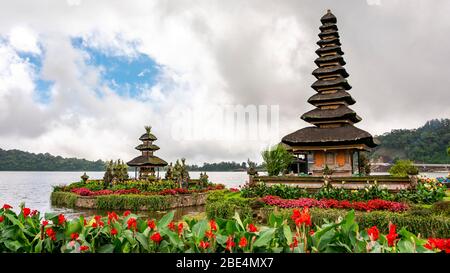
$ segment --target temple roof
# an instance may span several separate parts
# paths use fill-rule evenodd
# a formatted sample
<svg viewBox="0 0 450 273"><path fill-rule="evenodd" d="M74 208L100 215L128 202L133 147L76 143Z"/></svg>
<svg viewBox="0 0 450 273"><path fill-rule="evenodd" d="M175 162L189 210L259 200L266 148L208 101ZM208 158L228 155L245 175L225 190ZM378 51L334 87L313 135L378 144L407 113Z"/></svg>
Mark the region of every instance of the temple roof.
<svg viewBox="0 0 450 273"><path fill-rule="evenodd" d="M322 56L317 58L314 62L319 66L320 64L324 64L332 62L337 62L342 66L346 64L342 56L338 55L329 55L327 56Z"/></svg>
<svg viewBox="0 0 450 273"><path fill-rule="evenodd" d="M144 141L153 141L158 139L151 133L144 133L139 139L139 140Z"/></svg>
<svg viewBox="0 0 450 273"><path fill-rule="evenodd" d="M342 51L340 46L329 46L327 47L321 47L315 51L320 57L322 53L323 54L328 53L335 52L340 55L344 55L344 52Z"/></svg>
<svg viewBox="0 0 450 273"><path fill-rule="evenodd" d="M322 17L320 20L321 20L322 24L331 23L335 23L333 24L337 23L337 18L333 15L335 14L332 14L330 10L327 10L327 13L323 16Z"/></svg>
<svg viewBox="0 0 450 273"><path fill-rule="evenodd" d="M322 31L331 30L329 29L338 30L338 28L336 24L334 23L326 23L322 25L318 28Z"/></svg>
<svg viewBox="0 0 450 273"><path fill-rule="evenodd" d="M345 105L341 105L335 109L323 109L317 108L307 112L300 117L305 121L312 123L319 122L337 120L349 120L354 123L361 121L361 118L351 109Z"/></svg>
<svg viewBox="0 0 450 273"><path fill-rule="evenodd" d="M161 149L156 145L152 144L141 144L135 147L135 149L142 151L153 151Z"/></svg>
<svg viewBox="0 0 450 273"><path fill-rule="evenodd" d="M341 76L339 76L335 78L337 79L330 80L320 79L314 82L311 86L311 87L317 91L321 88L327 88L336 87L336 88L340 87L346 90L350 90L352 88L351 86L345 78Z"/></svg>
<svg viewBox="0 0 450 273"><path fill-rule="evenodd" d="M323 46L333 44L338 45L340 46L341 44L339 38L334 38L332 39L328 39L324 40L324 39L319 40L316 44L320 46Z"/></svg>
<svg viewBox="0 0 450 273"><path fill-rule="evenodd" d="M149 166L153 166L157 167L164 166L168 165L168 163L160 158L155 156L143 156L141 155L126 163L130 166L134 167Z"/></svg>
<svg viewBox="0 0 450 273"><path fill-rule="evenodd" d="M287 135L282 138L282 142L291 146L323 146L341 144L364 144L371 148L376 146L371 135L367 132L352 125L345 126L334 128L321 128L313 126L309 127L306 127Z"/></svg>
<svg viewBox="0 0 450 273"><path fill-rule="evenodd" d="M328 36L332 36L336 38L339 38L340 37L338 31L333 29L328 29L330 30L321 31L318 35L322 40L323 38Z"/></svg>
<svg viewBox="0 0 450 273"><path fill-rule="evenodd" d="M308 99L308 102L314 105L315 105L322 102L343 101L342 100L346 102L349 106L355 103L355 101L351 96L349 93L344 90L339 90L334 93L329 93L325 94L323 93L318 93L312 96Z"/></svg>
<svg viewBox="0 0 450 273"><path fill-rule="evenodd" d="M316 76L316 77L324 75L336 74L336 73L341 75L342 77L347 78L349 75L346 71L344 67L339 65L333 65L335 66L320 67L316 69L312 72L312 75Z"/></svg>

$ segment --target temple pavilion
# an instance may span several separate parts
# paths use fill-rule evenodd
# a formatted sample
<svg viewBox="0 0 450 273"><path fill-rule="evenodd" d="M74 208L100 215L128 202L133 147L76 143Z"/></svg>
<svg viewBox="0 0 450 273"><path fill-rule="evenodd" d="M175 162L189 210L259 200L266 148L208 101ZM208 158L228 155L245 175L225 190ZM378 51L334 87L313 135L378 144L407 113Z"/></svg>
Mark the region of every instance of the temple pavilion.
<svg viewBox="0 0 450 273"><path fill-rule="evenodd" d="M357 169L356 165L359 161L359 152L367 151L376 146L370 133L353 126L362 119L349 106L356 102L348 92L352 88L346 79L349 75L343 67L346 63L342 57L344 53L341 49L336 17L329 11L322 17L318 42L319 48L315 52L319 57L314 61L318 67L311 73L318 79L311 86L317 93L312 96L307 101L316 108L303 114L300 118L313 125L291 133L282 138L282 143L287 145L289 149L297 158L297 168L300 173L300 162L306 162L304 172L319 176L323 175L323 169L327 166L332 169L335 176L351 176Z"/></svg>
<svg viewBox="0 0 450 273"><path fill-rule="evenodd" d="M139 156L126 163L131 167L135 167L135 178L137 178L137 169L139 169L139 179L145 179L151 177L155 177L155 171L157 171L157 177L159 177L159 167L163 167L168 165L166 161L154 155L154 151L161 149L156 145L152 142L158 139L151 132L151 126L145 126L146 132L139 138L143 143L134 148L142 152L142 155Z"/></svg>

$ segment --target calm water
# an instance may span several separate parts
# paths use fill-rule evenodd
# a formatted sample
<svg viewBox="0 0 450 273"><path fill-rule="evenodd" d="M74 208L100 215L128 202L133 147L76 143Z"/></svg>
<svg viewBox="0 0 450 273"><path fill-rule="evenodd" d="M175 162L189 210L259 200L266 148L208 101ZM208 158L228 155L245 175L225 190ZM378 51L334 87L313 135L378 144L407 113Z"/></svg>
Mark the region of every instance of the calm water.
<svg viewBox="0 0 450 273"><path fill-rule="evenodd" d="M106 213L100 211L76 209L76 210L51 206L50 201L50 196L53 186L65 184L80 180L81 172L0 172L0 206L6 203L12 205L17 212L20 203L25 202L26 206L32 209L37 209L42 212L57 212L66 214L69 217L74 217L80 215L91 215L99 213ZM221 183L225 185L229 188L236 188L244 184L248 181L248 175L244 172L208 172L209 180L215 183ZM203 207L193 207L176 210L177 219L183 215L195 213L203 211ZM103 172L87 172L91 179L103 178ZM422 173L430 177L438 177L446 176L448 173ZM164 212L144 212L141 214L157 217ZM200 172L190 172L191 178L199 178ZM134 177L134 173L130 173L130 177Z"/></svg>
<svg viewBox="0 0 450 273"><path fill-rule="evenodd" d="M26 206L32 209L36 209L42 212L54 212L63 213L70 217L74 217L80 215L92 215L105 212L90 210L61 208L50 205L50 195L54 185L68 184L72 182L79 181L83 172L0 172L0 207L5 203L12 205L17 213L20 202L25 202ZM221 183L230 188L245 184L248 179L246 172L208 172L209 180L215 183ZM176 210L176 217L178 218L182 215L194 213L203 211L203 207L190 207ZM104 172L87 172L91 179L98 179L103 177ZM157 217L163 213L153 212L144 212L141 214ZM191 178L199 178L200 172L190 172ZM130 177L134 177L134 172L130 173Z"/></svg>

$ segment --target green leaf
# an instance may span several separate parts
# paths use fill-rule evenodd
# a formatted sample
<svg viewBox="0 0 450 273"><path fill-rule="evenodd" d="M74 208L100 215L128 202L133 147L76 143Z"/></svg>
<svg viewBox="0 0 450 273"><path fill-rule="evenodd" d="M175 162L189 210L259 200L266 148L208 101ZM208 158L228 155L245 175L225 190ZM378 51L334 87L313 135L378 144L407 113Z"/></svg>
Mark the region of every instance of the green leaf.
<svg viewBox="0 0 450 273"><path fill-rule="evenodd" d="M283 226L283 232L285 237L287 241L287 243L289 246L292 242L292 233L290 228L287 224Z"/></svg>
<svg viewBox="0 0 450 273"><path fill-rule="evenodd" d="M272 237L275 231L275 229L273 228L269 228L260 232L259 236L256 240L253 245L255 247L260 247L268 244Z"/></svg>
<svg viewBox="0 0 450 273"><path fill-rule="evenodd" d="M415 252L415 248L413 243L409 240L402 239L397 243L397 247L398 247L400 253L413 253Z"/></svg>
<svg viewBox="0 0 450 273"><path fill-rule="evenodd" d="M8 214L4 214L4 216L5 216L15 225L21 228L22 229L24 229L24 225L17 219L12 215Z"/></svg>
<svg viewBox="0 0 450 273"><path fill-rule="evenodd" d="M235 219L239 225L242 229L242 231L245 231L245 228L241 220L238 212L236 211L234 216L233 219Z"/></svg>
<svg viewBox="0 0 450 273"><path fill-rule="evenodd" d="M141 244L144 249L148 251L149 249L147 237L146 237L141 233L136 233L136 240Z"/></svg>
<svg viewBox="0 0 450 273"><path fill-rule="evenodd" d="M67 228L65 234L66 236L70 236L73 233L79 233L82 229L82 227L79 221L75 219L67 223Z"/></svg>
<svg viewBox="0 0 450 273"><path fill-rule="evenodd" d="M16 241L11 241L7 240L9 241L4 241L4 245L7 246L5 247L11 250L11 252L17 252L17 250L19 250L22 246L22 244L20 242Z"/></svg>
<svg viewBox="0 0 450 273"><path fill-rule="evenodd" d="M165 215L158 221L157 226L158 229L166 228L169 223L173 220L174 216L174 211L171 211Z"/></svg>
<svg viewBox="0 0 450 273"><path fill-rule="evenodd" d="M204 238L208 225L208 222L204 219L195 224L192 229L193 235L197 242Z"/></svg>

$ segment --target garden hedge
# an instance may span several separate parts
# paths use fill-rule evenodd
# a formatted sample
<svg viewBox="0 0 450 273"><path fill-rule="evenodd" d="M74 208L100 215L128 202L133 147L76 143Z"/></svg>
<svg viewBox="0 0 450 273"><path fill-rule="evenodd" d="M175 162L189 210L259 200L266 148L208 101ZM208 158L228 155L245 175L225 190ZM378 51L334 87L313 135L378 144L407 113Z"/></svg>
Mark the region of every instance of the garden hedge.
<svg viewBox="0 0 450 273"><path fill-rule="evenodd" d="M207 217L211 219L219 218L226 219L231 219L235 215L235 211L239 212L239 213L243 219L251 218L253 213L251 205L252 199L240 197L240 193L230 193L226 190L220 190L209 193L207 198L206 203L205 209Z"/></svg>
<svg viewBox="0 0 450 273"><path fill-rule="evenodd" d="M389 232L389 222L391 222L399 228L405 227L409 231L415 234L419 234L423 237L427 238L429 237L446 238L450 238L450 217L440 214L434 214L431 210L423 209L419 211L415 210L401 213L385 211L375 211L369 212L355 211L355 218L361 228L369 228L376 225L381 232ZM335 221L340 217L344 217L348 212L348 210L336 209L331 209L311 208L311 217L313 225L321 225L328 221ZM261 218L266 220L272 211L276 214L281 214L285 216L292 214L292 209L280 209L271 207L267 207L260 209Z"/></svg>
<svg viewBox="0 0 450 273"><path fill-rule="evenodd" d="M96 199L98 209L104 209L127 210L139 210L143 208L154 210L167 210L170 206L171 196L153 195L103 195L101 196L97 196L97 201Z"/></svg>
<svg viewBox="0 0 450 273"><path fill-rule="evenodd" d="M74 194L69 192L56 191L51 193L51 197L50 197L52 205L68 207L69 208L74 208L78 197Z"/></svg>

